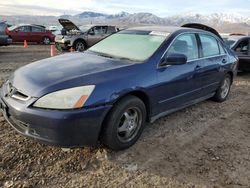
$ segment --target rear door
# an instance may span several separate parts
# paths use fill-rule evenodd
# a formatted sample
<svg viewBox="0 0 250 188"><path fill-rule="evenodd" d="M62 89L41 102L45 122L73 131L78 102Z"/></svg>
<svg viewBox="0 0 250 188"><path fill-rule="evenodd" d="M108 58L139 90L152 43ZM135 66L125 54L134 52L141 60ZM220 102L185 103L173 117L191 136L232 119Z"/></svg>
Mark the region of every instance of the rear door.
<svg viewBox="0 0 250 188"><path fill-rule="evenodd" d="M92 46L107 36L107 32L108 26L96 26L92 28L91 28L88 33L88 47Z"/></svg>
<svg viewBox="0 0 250 188"><path fill-rule="evenodd" d="M41 27L33 26L32 25L31 30L30 37L33 43L34 42L42 42L43 38L45 34L45 29Z"/></svg>
<svg viewBox="0 0 250 188"><path fill-rule="evenodd" d="M110 35L117 32L117 31L116 27L112 26L108 26L107 29L107 35Z"/></svg>
<svg viewBox="0 0 250 188"><path fill-rule="evenodd" d="M226 65L228 61L228 57L226 52L220 41L218 40L213 36L209 34L206 34L200 33L198 34L201 48L200 47L202 57L197 66L195 70L195 78L201 89L202 87L202 95L206 95L215 91L218 87L222 79L224 74L223 71L223 66L225 66Z"/></svg>

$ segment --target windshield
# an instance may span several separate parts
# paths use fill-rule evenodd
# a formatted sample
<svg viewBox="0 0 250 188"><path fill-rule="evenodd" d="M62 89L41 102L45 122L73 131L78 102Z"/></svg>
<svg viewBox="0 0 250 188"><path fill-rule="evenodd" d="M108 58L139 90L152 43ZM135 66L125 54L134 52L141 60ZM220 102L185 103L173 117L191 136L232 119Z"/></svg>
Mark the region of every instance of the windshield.
<svg viewBox="0 0 250 188"><path fill-rule="evenodd" d="M101 41L89 49L88 51L97 53L116 58L122 58L137 61L144 61L154 54L153 53L160 47L160 46L166 38L166 35L156 35L150 34L154 32L146 31L123 31L116 34L114 34Z"/></svg>

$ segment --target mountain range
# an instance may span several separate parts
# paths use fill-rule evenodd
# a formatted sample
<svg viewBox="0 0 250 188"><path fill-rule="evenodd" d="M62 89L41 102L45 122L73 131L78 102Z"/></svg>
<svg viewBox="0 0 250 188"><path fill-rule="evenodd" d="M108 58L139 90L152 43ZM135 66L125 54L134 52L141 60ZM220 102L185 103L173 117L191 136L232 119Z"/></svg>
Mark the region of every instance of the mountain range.
<svg viewBox="0 0 250 188"><path fill-rule="evenodd" d="M117 14L107 14L96 12L87 11L76 15L62 15L58 17L52 16L1 16L0 18L8 21L14 24L21 23L34 23L46 25L58 25L57 18L66 18L71 20L75 23L79 25L90 24L90 23L95 24L103 23L110 24L114 24L125 27L129 26L140 25L168 25L179 26L186 23L201 23L209 25L218 29L222 31L234 32L238 32L242 31L246 32L250 31L250 17L240 15L236 13L216 13L208 14L186 13L172 16L164 17L159 17L153 14L149 13L133 13L121 12Z"/></svg>

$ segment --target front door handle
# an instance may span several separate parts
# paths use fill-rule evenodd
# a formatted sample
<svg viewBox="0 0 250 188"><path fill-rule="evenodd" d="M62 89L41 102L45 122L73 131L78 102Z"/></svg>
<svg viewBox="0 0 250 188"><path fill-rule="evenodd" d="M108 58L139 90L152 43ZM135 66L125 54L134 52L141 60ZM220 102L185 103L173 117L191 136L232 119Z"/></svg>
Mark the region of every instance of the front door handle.
<svg viewBox="0 0 250 188"><path fill-rule="evenodd" d="M195 71L197 71L201 69L202 67L199 65L198 64L195 68Z"/></svg>

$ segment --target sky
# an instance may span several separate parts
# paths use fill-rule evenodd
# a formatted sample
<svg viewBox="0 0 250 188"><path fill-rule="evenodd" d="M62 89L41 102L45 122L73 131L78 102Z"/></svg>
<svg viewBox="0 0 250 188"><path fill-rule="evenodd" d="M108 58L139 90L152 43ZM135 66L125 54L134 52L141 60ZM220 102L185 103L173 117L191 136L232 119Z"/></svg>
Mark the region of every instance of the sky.
<svg viewBox="0 0 250 188"><path fill-rule="evenodd" d="M250 0L183 0L156 0L152 1L138 0L123 0L125 1L117 0L0 0L0 15L50 15L57 16L65 14L75 15L84 11L94 11L103 13L114 14L123 11L131 13L144 12L149 12L161 17L165 17L173 15L177 15L181 13L190 13L188 12L204 14L217 13L233 13L240 14L244 16L250 16Z"/></svg>

